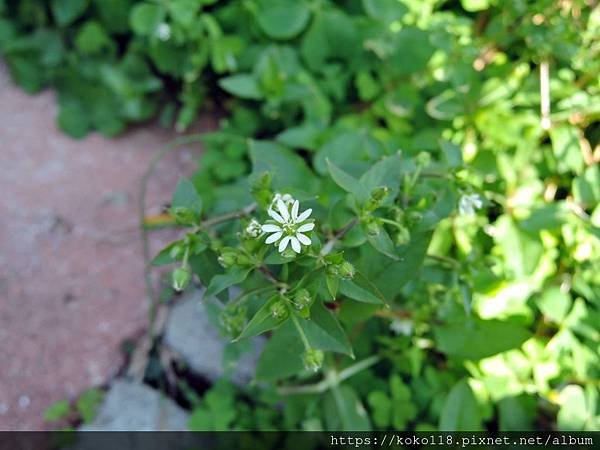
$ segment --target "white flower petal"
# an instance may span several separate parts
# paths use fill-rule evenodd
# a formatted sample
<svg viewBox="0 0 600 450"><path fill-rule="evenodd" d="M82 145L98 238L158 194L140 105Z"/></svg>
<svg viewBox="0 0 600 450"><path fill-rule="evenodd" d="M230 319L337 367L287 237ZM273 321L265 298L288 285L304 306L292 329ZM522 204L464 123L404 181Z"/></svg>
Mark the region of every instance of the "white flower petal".
<svg viewBox="0 0 600 450"><path fill-rule="evenodd" d="M281 253L285 250L291 238L290 236L287 236L283 238L279 244L278 251Z"/></svg>
<svg viewBox="0 0 600 450"><path fill-rule="evenodd" d="M277 207L281 216L285 220L283 221L288 222L290 217L289 214L288 208L282 200L278 200L277 203Z"/></svg>
<svg viewBox="0 0 600 450"><path fill-rule="evenodd" d="M273 234L269 235L265 241L266 244L270 244L275 242L280 239L283 233L281 232L277 232Z"/></svg>
<svg viewBox="0 0 600 450"><path fill-rule="evenodd" d="M270 208L267 212L269 216L278 222L283 224L284 223L286 222L278 213L271 209Z"/></svg>
<svg viewBox="0 0 600 450"><path fill-rule="evenodd" d="M261 226L261 228L263 232L267 232L268 233L273 232L277 232L281 231L281 228L279 226L272 224L266 224Z"/></svg>
<svg viewBox="0 0 600 450"><path fill-rule="evenodd" d="M315 228L315 224L313 223L308 223L303 225L302 225L296 230L299 232L307 232L312 230Z"/></svg>
<svg viewBox="0 0 600 450"><path fill-rule="evenodd" d="M291 215L292 219L295 222L297 220L298 214L299 204L298 200L295 200L292 207Z"/></svg>
<svg viewBox="0 0 600 450"><path fill-rule="evenodd" d="M301 222L307 219L311 215L312 211L310 208L300 214L297 218L296 222Z"/></svg>
<svg viewBox="0 0 600 450"><path fill-rule="evenodd" d="M306 236L306 235L299 233L298 232L295 236L300 242L301 243L307 246L310 245L311 245L311 239Z"/></svg>
<svg viewBox="0 0 600 450"><path fill-rule="evenodd" d="M295 237L291 237L290 240L291 246L293 250L297 253L300 253L301 251L301 246L299 240Z"/></svg>

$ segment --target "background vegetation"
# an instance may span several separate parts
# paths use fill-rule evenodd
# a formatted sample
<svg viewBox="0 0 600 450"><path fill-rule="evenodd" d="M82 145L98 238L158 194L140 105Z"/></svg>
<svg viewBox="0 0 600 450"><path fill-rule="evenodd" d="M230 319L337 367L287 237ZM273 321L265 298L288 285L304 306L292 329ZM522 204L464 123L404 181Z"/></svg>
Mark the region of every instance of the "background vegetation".
<svg viewBox="0 0 600 450"><path fill-rule="evenodd" d="M600 13L595 1L395 0L301 1L283 0L98 0L0 1L0 49L16 82L31 93L50 85L58 92L60 128L77 138L95 129L108 136L121 132L127 124L158 116L163 124L185 130L202 110L227 115L219 130L204 137L206 152L191 183L181 182L172 205L180 222L197 228L159 257L157 264L185 259L196 276L232 305L220 292L230 285L239 284L245 293L257 288L263 264L281 278L302 270L301 257L288 264L262 253L258 266L238 257L261 252L236 235L248 224L226 223L208 233L205 219L256 203L264 210L274 192L289 193L313 208L317 226L314 247L334 238L364 282L358 291L329 271L311 285L312 313L331 320L320 328L327 337L310 341L313 348L326 351L322 383L357 363L376 356L375 363L320 391L288 396L300 384L319 383L319 376L303 368L302 343L288 320L262 325L252 331L273 331L259 363L257 377L264 384L242 392L223 382L201 398L189 393L195 408L190 427L200 429L441 429L446 430L599 429L600 272L599 57ZM248 309L208 305L224 333L237 335L255 321L265 299L251 294ZM225 271L214 262L232 254ZM339 236L352 219L357 226ZM382 199L377 198L377 188L386 188Z"/></svg>

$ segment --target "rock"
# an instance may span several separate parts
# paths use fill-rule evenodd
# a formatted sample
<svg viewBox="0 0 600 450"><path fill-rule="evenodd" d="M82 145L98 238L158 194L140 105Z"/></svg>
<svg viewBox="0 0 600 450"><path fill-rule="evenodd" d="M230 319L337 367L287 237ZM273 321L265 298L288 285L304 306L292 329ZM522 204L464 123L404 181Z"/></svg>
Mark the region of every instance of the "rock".
<svg viewBox="0 0 600 450"><path fill-rule="evenodd" d="M202 291L195 290L188 293L171 311L166 326L164 341L175 353L179 355L192 371L213 383L226 374L223 368L223 356L227 342L209 320L203 298ZM264 339L259 337L252 341L252 351L243 354L231 372L230 378L233 383L239 385L245 385L254 377L257 359L264 344Z"/></svg>
<svg viewBox="0 0 600 450"><path fill-rule="evenodd" d="M79 430L86 431L179 431L187 430L188 414L171 400L166 397L159 392L146 385L125 380L118 380L112 383L104 401L92 423L82 426Z"/></svg>

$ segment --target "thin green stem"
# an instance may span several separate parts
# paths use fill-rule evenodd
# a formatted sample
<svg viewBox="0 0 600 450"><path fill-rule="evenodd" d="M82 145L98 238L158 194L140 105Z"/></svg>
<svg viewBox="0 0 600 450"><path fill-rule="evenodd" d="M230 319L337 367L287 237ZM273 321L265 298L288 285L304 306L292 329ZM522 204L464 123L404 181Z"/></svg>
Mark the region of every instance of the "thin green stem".
<svg viewBox="0 0 600 450"><path fill-rule="evenodd" d="M397 228L402 229L404 228L403 225L390 219L379 217L378 220L384 223L386 223Z"/></svg>
<svg viewBox="0 0 600 450"><path fill-rule="evenodd" d="M292 311L291 316L292 320L299 334L305 348L306 351L311 350L312 347L310 345L302 327L301 327L295 314Z"/></svg>
<svg viewBox="0 0 600 450"><path fill-rule="evenodd" d="M155 317L157 304L157 300L152 281L150 260L151 262L150 248L148 235L148 231L144 225L144 221L146 216L146 198L149 179L153 174L159 162L171 151L183 145L201 142L203 136L199 134L195 134L174 139L162 147L151 160L146 171L142 177L140 187L140 191L138 203L139 215L139 227L141 232L141 236L143 249L144 271L145 281L149 307L148 308L148 314L149 322L153 323Z"/></svg>
<svg viewBox="0 0 600 450"><path fill-rule="evenodd" d="M382 357L377 354L356 363L337 373L334 371L328 373L324 379L317 383L308 385L280 387L277 392L282 395L310 394L321 393L337 385L360 372L367 369L381 361Z"/></svg>

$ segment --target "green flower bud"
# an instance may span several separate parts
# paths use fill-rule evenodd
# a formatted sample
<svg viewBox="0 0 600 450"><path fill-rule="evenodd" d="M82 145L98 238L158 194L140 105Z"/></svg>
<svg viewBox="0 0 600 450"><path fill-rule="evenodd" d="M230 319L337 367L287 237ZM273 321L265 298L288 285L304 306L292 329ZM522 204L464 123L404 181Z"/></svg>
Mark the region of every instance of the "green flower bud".
<svg viewBox="0 0 600 450"><path fill-rule="evenodd" d="M343 262L343 263L339 265L339 269L338 270L339 276L343 278L350 279L354 277L355 273L355 267L350 263L346 261Z"/></svg>
<svg viewBox="0 0 600 450"><path fill-rule="evenodd" d="M273 317L282 319L286 318L289 312L285 303L281 300L279 300L272 304L270 308L270 311Z"/></svg>
<svg viewBox="0 0 600 450"><path fill-rule="evenodd" d="M309 291L305 289L299 289L294 296L293 301L294 305L297 310L300 310L310 305L312 301Z"/></svg>
<svg viewBox="0 0 600 450"><path fill-rule="evenodd" d="M303 356L303 360L304 366L306 370L310 370L315 372L319 370L322 366L324 358L324 353L320 350L311 348L306 350Z"/></svg>
<svg viewBox="0 0 600 450"><path fill-rule="evenodd" d="M184 225L192 225L197 224L198 218L196 214L192 209L184 207L178 207L174 208L170 208L169 213L175 220L177 224Z"/></svg>
<svg viewBox="0 0 600 450"><path fill-rule="evenodd" d="M397 245L403 245L409 242L410 240L410 234L409 230L405 227L399 227L396 236L396 241Z"/></svg>
<svg viewBox="0 0 600 450"><path fill-rule="evenodd" d="M429 165L431 161L431 157L429 153L427 152L421 152L416 156L415 160L416 164L422 168L427 166Z"/></svg>
<svg viewBox="0 0 600 450"><path fill-rule="evenodd" d="M369 236L377 236L380 232L380 228L379 224L375 221L370 221L366 226L366 231Z"/></svg>
<svg viewBox="0 0 600 450"><path fill-rule="evenodd" d="M218 257L218 261L221 266L225 268L228 268L236 264L239 252L237 250L230 247L224 247L221 252L220 256Z"/></svg>
<svg viewBox="0 0 600 450"><path fill-rule="evenodd" d="M381 206L383 202L389 193L389 189L383 185L372 190L370 196L365 205L366 209L370 211L374 210Z"/></svg>
<svg viewBox="0 0 600 450"><path fill-rule="evenodd" d="M191 280L191 274L190 270L186 267L179 267L172 272L172 286L175 291L180 292L186 289L189 284Z"/></svg>

